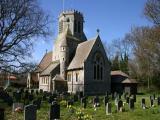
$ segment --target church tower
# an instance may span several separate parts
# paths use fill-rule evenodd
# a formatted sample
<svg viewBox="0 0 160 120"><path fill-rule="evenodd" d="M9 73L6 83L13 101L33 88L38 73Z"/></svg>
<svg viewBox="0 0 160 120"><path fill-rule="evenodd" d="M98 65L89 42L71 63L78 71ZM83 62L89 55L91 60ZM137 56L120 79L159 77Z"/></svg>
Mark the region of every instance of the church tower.
<svg viewBox="0 0 160 120"><path fill-rule="evenodd" d="M86 41L87 40L83 30L83 26L84 20L82 13L79 12L75 10L71 10L69 11L65 11L60 14L59 19L59 34L63 33L68 25L70 31L71 31L72 36L73 36L83 41Z"/></svg>

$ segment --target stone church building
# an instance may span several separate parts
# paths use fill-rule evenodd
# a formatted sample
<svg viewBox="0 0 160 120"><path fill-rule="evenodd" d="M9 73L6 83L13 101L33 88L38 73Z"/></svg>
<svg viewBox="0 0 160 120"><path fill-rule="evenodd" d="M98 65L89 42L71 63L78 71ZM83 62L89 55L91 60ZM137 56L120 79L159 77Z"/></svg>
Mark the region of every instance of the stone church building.
<svg viewBox="0 0 160 120"><path fill-rule="evenodd" d="M82 91L86 94L90 95L95 94L104 94L108 91L110 91L111 84L110 81L110 65L103 45L100 36L97 34L95 38L88 40L87 39L83 30L84 26L84 19L82 13L74 10L72 11L65 11L60 14L59 19L59 31L57 37L54 42L54 47L53 51L46 53L39 64L36 70L32 73L30 73L30 77L28 79L28 87L30 87L30 82L39 81L39 89L43 89L45 91L56 91L60 92L67 91L71 93L74 93Z"/></svg>

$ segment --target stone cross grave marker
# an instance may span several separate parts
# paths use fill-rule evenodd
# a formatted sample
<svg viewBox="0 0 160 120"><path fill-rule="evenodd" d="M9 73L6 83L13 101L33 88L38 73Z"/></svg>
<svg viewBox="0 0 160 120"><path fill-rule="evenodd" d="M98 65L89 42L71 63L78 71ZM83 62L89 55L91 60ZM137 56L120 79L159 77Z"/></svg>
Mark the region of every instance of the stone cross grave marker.
<svg viewBox="0 0 160 120"><path fill-rule="evenodd" d="M24 111L24 120L36 120L37 116L37 109L35 105L30 104L30 105L25 106Z"/></svg>
<svg viewBox="0 0 160 120"><path fill-rule="evenodd" d="M5 109L4 108L0 108L0 120L4 120L4 115Z"/></svg>
<svg viewBox="0 0 160 120"><path fill-rule="evenodd" d="M111 103L109 101L106 106L106 115L110 115L112 113L111 108Z"/></svg>
<svg viewBox="0 0 160 120"><path fill-rule="evenodd" d="M49 120L55 120L60 119L60 106L57 102L53 102L53 104L51 104L50 111L50 113Z"/></svg>

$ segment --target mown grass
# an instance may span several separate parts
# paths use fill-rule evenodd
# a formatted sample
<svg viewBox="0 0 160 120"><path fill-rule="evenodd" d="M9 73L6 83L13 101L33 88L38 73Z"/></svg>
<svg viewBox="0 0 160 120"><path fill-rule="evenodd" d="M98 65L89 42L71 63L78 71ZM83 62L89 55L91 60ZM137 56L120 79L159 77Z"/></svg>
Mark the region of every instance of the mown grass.
<svg viewBox="0 0 160 120"><path fill-rule="evenodd" d="M124 103L126 104L124 105L125 111L123 112L117 112L116 110L116 106L114 105L114 101L110 101L112 102L112 114L110 115L106 115L105 111L105 107L102 99L104 98L102 96L101 99L101 106L96 109L98 110L95 111L92 104L92 97L89 97L87 101L88 101L87 108L85 109L81 108L80 104L80 101L75 103L73 107L74 109L74 111L70 112L69 107L68 109L65 105L61 105L61 120L78 120L76 115L76 111L79 109L82 109L83 112L91 116L93 120L160 120L160 107L158 106L157 105L157 101L156 99L154 103L155 107L150 107L149 100L149 95L137 95L137 100L135 104L135 109L133 110L129 110L128 104ZM1 101L0 100L0 105L1 107L5 107L5 119L8 120L23 120L23 112L21 113L12 112L12 107L7 106L7 104L6 104ZM41 109L37 111L37 120L48 120L49 118L49 109L50 107L48 102L46 101L44 102L42 102ZM146 104L148 108L149 109L145 109L145 110L141 108L141 99L144 98L146 99ZM123 96L122 99L124 102Z"/></svg>

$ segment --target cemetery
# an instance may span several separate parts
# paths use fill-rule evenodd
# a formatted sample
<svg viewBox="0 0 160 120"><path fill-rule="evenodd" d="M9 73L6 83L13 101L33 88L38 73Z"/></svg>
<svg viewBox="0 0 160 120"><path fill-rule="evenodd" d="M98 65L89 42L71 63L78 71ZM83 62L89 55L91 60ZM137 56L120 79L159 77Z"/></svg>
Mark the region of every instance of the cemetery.
<svg viewBox="0 0 160 120"><path fill-rule="evenodd" d="M85 96L81 93L74 94L72 95L68 93L55 93L43 92L43 90L36 90L22 89L24 88L19 89L13 88L15 89L6 89L0 88L0 116L1 120L53 120L57 119L64 120L98 120L96 119L103 120L107 119L116 120L125 120L129 119L138 120L149 120L151 119L158 120L160 116L160 98L158 93L143 94L131 95L126 93L122 94L116 93L109 94L108 92L103 96Z"/></svg>

